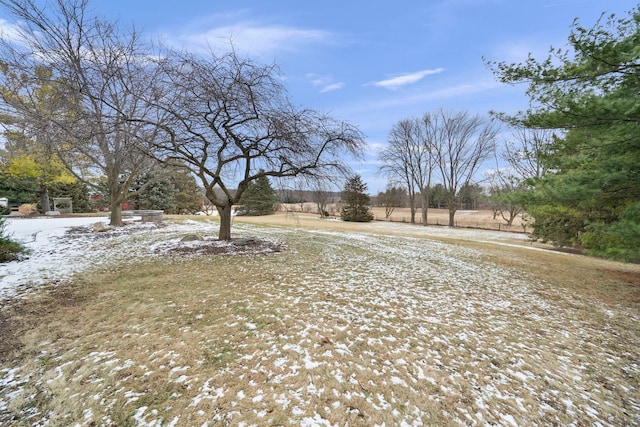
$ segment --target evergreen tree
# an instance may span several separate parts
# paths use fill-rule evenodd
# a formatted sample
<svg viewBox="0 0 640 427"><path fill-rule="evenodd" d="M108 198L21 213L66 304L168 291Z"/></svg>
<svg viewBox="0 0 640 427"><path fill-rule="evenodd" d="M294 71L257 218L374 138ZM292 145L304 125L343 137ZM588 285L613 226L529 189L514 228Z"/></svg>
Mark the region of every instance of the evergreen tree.
<svg viewBox="0 0 640 427"><path fill-rule="evenodd" d="M175 191L174 196L176 212L181 214L198 212L202 207L202 193L192 173L181 163L172 166L172 172L169 177Z"/></svg>
<svg viewBox="0 0 640 427"><path fill-rule="evenodd" d="M551 49L549 57L541 62L531 57L523 64L492 64L501 81L511 84L522 82L529 83L527 93L531 99L531 109L512 117L500 116L510 123L531 128L564 130L564 138L556 138L550 145L545 167L551 172L530 182L533 187L525 210L535 218L534 236L561 245L582 246L593 253L623 260L640 260L640 151L640 82L638 65L640 58L640 9L636 9L626 18L619 19L612 15L608 20L599 22L592 28L584 28L574 23L569 39L569 49Z"/></svg>
<svg viewBox="0 0 640 427"><path fill-rule="evenodd" d="M138 180L143 183L151 181L148 185L139 195L136 200L136 205L138 209L145 210L162 210L166 213L176 213L177 209L175 198L176 189L172 184L170 177L159 170L156 170L142 174Z"/></svg>
<svg viewBox="0 0 640 427"><path fill-rule="evenodd" d="M12 261L20 258L20 255L26 253L27 251L22 245L22 244L13 240L8 234L5 230L5 222L4 218L0 217L0 263Z"/></svg>
<svg viewBox="0 0 640 427"><path fill-rule="evenodd" d="M89 212L92 210L90 206L88 188L82 181L76 181L72 183L56 183L52 185L50 193L52 198L59 197L68 197L72 199L73 213L85 212Z"/></svg>
<svg viewBox="0 0 640 427"><path fill-rule="evenodd" d="M192 213L196 212L200 209L201 197L200 191L192 174L180 162L171 161L155 165L151 170L141 175L136 182L138 188L145 187L133 201L138 209L157 209L169 214Z"/></svg>
<svg viewBox="0 0 640 427"><path fill-rule="evenodd" d="M244 215L252 215L256 216L263 215L268 215L275 212L277 201L276 192L272 187L268 178L261 169L261 174L256 180L251 182L241 197L237 211L241 211Z"/></svg>
<svg viewBox="0 0 640 427"><path fill-rule="evenodd" d="M370 199L369 195L366 194L367 186L358 174L346 180L342 196L344 204L342 211L342 217L343 221L358 222L370 222L374 217L369 207Z"/></svg>
<svg viewBox="0 0 640 427"><path fill-rule="evenodd" d="M447 195L443 185L439 183L434 186L430 187L430 195L429 200L430 198L431 207L439 209L446 205L446 199Z"/></svg>

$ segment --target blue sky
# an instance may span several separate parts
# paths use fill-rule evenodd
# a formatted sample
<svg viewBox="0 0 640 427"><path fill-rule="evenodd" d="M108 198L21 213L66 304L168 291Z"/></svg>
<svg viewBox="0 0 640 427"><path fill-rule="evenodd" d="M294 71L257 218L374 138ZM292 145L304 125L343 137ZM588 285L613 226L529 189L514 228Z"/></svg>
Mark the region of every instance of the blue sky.
<svg viewBox="0 0 640 427"><path fill-rule="evenodd" d="M150 37L160 37L169 43L193 49L226 49L232 40L235 49L261 61L278 63L286 80L285 84L295 104L329 113L357 125L366 136L367 146L366 161L352 165L368 184L370 193L374 194L385 187L385 179L375 176L377 150L384 145L391 127L399 120L438 110L463 110L484 115L493 110L513 113L528 106L523 86L511 87L498 83L483 63L482 57L498 61L522 62L531 51L538 59L545 56L550 46L564 46L573 20L578 17L581 24L590 28L604 11L622 16L637 5L637 1L557 0L424 0L362 1L238 0L234 1L202 0L169 1L157 0L104 0L91 3L97 13L120 19L123 24L134 24Z"/></svg>

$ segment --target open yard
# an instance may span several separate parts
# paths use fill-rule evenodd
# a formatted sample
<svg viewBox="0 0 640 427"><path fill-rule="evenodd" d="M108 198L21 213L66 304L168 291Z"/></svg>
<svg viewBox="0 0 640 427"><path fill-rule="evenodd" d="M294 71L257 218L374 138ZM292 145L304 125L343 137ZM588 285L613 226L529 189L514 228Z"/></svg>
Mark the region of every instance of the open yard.
<svg viewBox="0 0 640 427"><path fill-rule="evenodd" d="M239 245L222 245L214 241L218 224L210 218L171 218L163 227L127 225L123 230L95 233L87 226L32 238L47 238L46 244L36 245L29 260L0 269L0 289L6 283L0 303L0 425L109 426L301 425L305 426L540 425L606 426L640 425L640 267L560 252L529 243L522 234L381 222L354 224L289 213L271 216L236 218L232 230L236 237L253 237ZM182 236L195 233L206 237L204 241L180 242Z"/></svg>

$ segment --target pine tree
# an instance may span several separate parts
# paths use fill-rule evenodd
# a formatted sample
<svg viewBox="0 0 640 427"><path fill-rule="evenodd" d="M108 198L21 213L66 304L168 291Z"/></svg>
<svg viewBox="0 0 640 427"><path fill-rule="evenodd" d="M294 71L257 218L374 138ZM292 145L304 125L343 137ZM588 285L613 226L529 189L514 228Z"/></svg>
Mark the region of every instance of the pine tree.
<svg viewBox="0 0 640 427"><path fill-rule="evenodd" d="M255 180L251 182L243 194L240 200L240 204L236 210L239 211L246 215L252 215L256 216L263 215L268 215L274 213L277 201L276 192L272 187L268 178L266 175L261 175Z"/></svg>
<svg viewBox="0 0 640 427"><path fill-rule="evenodd" d="M342 211L342 217L343 221L358 222L368 222L374 219L369 207L370 199L369 194L366 194L367 189L367 185L364 183L359 175L356 175L346 181L342 196L344 204Z"/></svg>
<svg viewBox="0 0 640 427"><path fill-rule="evenodd" d="M564 130L549 144L547 153L542 159L548 173L527 183L534 188L528 192L525 209L535 219L533 237L562 246L570 245L584 248L591 253L625 261L640 261L640 131L640 84L638 64L640 57L640 8L636 8L625 18L610 17L599 21L591 28L582 27L576 21L572 27L567 49L551 49L547 59L537 60L532 57L522 64L490 63L500 80L506 83L527 83L531 108L514 116L498 115L511 124L533 129Z"/></svg>
<svg viewBox="0 0 640 427"><path fill-rule="evenodd" d="M160 209L169 214L194 213L200 209L201 195L194 177L184 165L176 161L169 161L164 163L156 165L150 170L139 177L136 184L139 188L145 185L144 189L138 194L134 200L138 209Z"/></svg>

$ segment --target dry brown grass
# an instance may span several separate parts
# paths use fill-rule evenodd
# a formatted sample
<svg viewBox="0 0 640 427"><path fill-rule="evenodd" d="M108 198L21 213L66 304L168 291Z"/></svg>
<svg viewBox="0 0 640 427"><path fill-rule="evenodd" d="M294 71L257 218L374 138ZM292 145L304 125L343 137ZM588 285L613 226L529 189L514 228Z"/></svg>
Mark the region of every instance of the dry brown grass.
<svg viewBox="0 0 640 427"><path fill-rule="evenodd" d="M423 236L421 227L394 228L382 236L376 224L356 224L280 215L236 218L235 232L282 237L290 249L277 255L230 257L217 256L145 260L79 277L67 286L50 287L1 308L3 337L21 345L14 352L3 352L0 367L0 423L30 426L46 417L51 425L146 425L157 421L163 425L239 424L282 425L322 422L334 425L395 425L420 421L427 425L473 424L594 424L628 425L640 422L639 369L640 322L639 267L549 251L540 251L523 241L478 241L450 236ZM266 221L276 225L268 227L245 224Z"/></svg>
<svg viewBox="0 0 640 427"><path fill-rule="evenodd" d="M526 223L521 216L517 216L513 221L512 225L508 227L507 223L500 215L494 216L493 212L489 210L459 210L455 216L455 226L465 228L475 228L517 232L530 231L530 226ZM388 219L384 207L372 207L371 210L374 215L375 220L397 222L410 223L411 217L409 208L395 208ZM295 214L303 216L312 216L318 213L316 204L309 202L305 202L302 207L298 204L291 204L281 205L280 209L280 213L284 213ZM447 226L449 221L449 214L447 209L438 209L430 208L428 211L427 223L430 225ZM330 204L327 209L330 215L335 217L340 215L340 207L336 204ZM421 224L421 210L417 209L415 219L416 223Z"/></svg>

